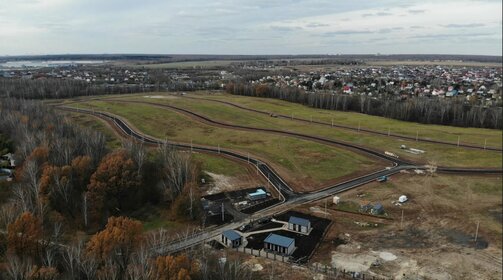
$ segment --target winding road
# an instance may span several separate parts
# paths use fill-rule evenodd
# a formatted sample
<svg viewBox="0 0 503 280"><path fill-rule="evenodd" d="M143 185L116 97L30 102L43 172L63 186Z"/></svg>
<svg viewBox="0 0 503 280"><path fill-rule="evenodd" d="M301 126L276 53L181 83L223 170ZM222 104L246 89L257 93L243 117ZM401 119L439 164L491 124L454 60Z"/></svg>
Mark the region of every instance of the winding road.
<svg viewBox="0 0 503 280"><path fill-rule="evenodd" d="M202 121L225 127L286 135L344 147L390 162L394 166L353 179L317 191L306 193L295 192L268 164L258 159L234 151L213 147L183 143L167 142L175 147L182 149L226 156L242 161L254 166L260 173L278 192L282 203L261 210L252 216L255 219L275 213L282 209L287 209L301 204L318 200L362 185L375 180L382 175L390 176L403 170L418 169L426 169L426 167L384 155L381 151L374 150L349 143L325 138L281 130L258 128L228 124L213 120L205 116L175 106L144 102L137 102L163 107L196 117ZM149 136L135 130L123 119L109 113L69 107L56 106L61 110L79 113L89 114L102 119L114 125L124 135L154 146L166 143L166 141ZM156 249L158 254L168 254L197 245L220 234L223 230L236 228L248 222L246 220L238 221L215 228L176 242L166 244ZM443 167L439 167L436 172L443 172L461 174L499 174L503 173L502 169L478 169Z"/></svg>

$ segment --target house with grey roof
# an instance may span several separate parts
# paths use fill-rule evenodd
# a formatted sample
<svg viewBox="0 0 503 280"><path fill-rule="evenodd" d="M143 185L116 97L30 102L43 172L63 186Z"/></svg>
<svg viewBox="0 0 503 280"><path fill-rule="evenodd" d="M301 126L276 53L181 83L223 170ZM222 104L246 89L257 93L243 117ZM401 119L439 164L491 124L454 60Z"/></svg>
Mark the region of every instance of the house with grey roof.
<svg viewBox="0 0 503 280"><path fill-rule="evenodd" d="M273 252L277 254L288 256L292 254L295 249L295 239L276 234L272 233L270 233L264 241L264 250Z"/></svg>
<svg viewBox="0 0 503 280"><path fill-rule="evenodd" d="M306 219L293 216L292 215L289 219L288 224L288 228L289 230L307 234L309 233L311 229L311 225L310 221Z"/></svg>

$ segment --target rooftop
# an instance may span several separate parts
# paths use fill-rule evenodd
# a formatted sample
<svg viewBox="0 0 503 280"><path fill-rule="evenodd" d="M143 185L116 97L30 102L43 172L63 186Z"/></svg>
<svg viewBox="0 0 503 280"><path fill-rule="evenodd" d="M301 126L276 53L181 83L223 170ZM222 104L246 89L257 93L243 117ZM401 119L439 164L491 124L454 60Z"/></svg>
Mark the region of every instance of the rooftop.
<svg viewBox="0 0 503 280"><path fill-rule="evenodd" d="M259 188L259 190L258 188L255 192L249 193L248 194L248 195L253 196L261 195L265 195L267 193L264 190Z"/></svg>
<svg viewBox="0 0 503 280"><path fill-rule="evenodd" d="M279 235L272 233L263 241L265 242L283 247L288 247L293 243L296 241L294 239Z"/></svg>
<svg viewBox="0 0 503 280"><path fill-rule="evenodd" d="M226 238L227 238L232 241L236 240L241 238L241 235L235 231L233 230L227 230L222 233Z"/></svg>
<svg viewBox="0 0 503 280"><path fill-rule="evenodd" d="M299 225L308 227L310 223L310 221L306 219L293 216L292 215L289 219L289 223Z"/></svg>

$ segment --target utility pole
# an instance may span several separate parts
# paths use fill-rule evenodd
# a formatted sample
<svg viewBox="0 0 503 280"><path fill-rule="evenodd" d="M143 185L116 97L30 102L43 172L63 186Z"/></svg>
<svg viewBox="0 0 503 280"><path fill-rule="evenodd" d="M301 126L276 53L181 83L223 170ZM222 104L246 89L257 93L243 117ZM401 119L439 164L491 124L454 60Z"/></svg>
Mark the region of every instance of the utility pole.
<svg viewBox="0 0 503 280"><path fill-rule="evenodd" d="M476 244L478 237L479 228L480 224L480 220L479 222L478 220L477 225L475 236L475 240L474 238L475 244Z"/></svg>
<svg viewBox="0 0 503 280"><path fill-rule="evenodd" d="M324 214L325 212L325 219L328 213L327 212L327 204L328 196L325 200L325 209Z"/></svg>
<svg viewBox="0 0 503 280"><path fill-rule="evenodd" d="M400 228L403 229L403 223L404 215L404 211L402 208L401 217Z"/></svg>
<svg viewBox="0 0 503 280"><path fill-rule="evenodd" d="M221 206L221 210L222 222L224 222L224 203L222 203Z"/></svg>

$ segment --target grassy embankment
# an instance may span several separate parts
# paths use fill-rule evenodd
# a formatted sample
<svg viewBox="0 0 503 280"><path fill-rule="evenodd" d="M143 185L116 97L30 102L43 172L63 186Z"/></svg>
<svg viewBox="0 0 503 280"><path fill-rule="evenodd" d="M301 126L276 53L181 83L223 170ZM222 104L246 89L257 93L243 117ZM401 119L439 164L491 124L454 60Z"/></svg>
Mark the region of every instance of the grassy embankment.
<svg viewBox="0 0 503 280"><path fill-rule="evenodd" d="M95 101L86 103L76 104L74 106L92 107L114 113L125 118L133 125L141 131L158 138L181 142L198 144L237 150L244 153L248 152L264 159L273 164L276 169L293 184L306 190L330 180L345 176L359 170L365 170L376 167L375 162L365 157L352 152L313 142L294 138L264 133L256 133L216 127L204 124L177 113L148 105Z"/></svg>

